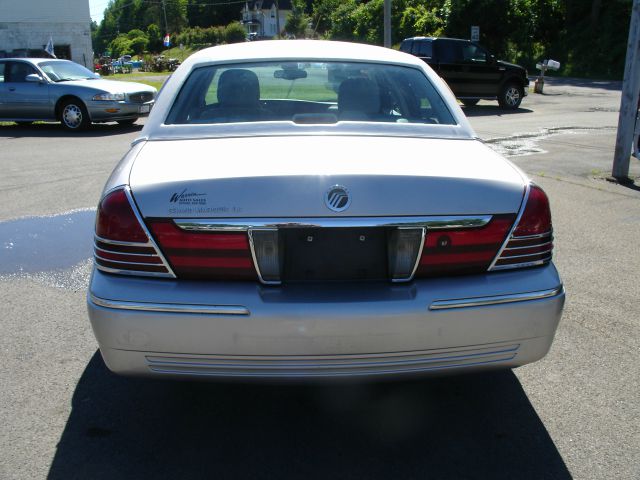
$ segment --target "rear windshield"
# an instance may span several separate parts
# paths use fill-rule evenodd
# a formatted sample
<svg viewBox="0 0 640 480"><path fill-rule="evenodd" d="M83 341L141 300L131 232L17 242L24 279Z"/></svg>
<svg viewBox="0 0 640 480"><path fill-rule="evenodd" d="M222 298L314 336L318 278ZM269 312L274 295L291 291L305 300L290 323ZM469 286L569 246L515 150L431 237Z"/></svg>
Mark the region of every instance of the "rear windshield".
<svg viewBox="0 0 640 480"><path fill-rule="evenodd" d="M409 67L361 63L327 62L262 62L256 63L206 66L194 70L184 84L166 120L166 124L214 124L244 122L289 121L305 124L335 123L341 121L443 124L452 125L456 123L445 103L423 72Z"/></svg>

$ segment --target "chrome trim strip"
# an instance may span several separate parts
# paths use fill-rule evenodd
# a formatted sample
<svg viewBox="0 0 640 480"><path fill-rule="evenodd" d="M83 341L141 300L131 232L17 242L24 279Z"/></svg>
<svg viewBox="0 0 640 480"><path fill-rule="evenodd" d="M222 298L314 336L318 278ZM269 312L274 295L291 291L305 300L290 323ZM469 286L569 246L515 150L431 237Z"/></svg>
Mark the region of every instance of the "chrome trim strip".
<svg viewBox="0 0 640 480"><path fill-rule="evenodd" d="M161 278L176 278L168 272L155 272L132 270L124 270L107 267L97 264L94 258L94 264L95 268L101 271L108 273L112 273L121 275L138 276L152 277ZM158 266L162 266L160 263Z"/></svg>
<svg viewBox="0 0 640 480"><path fill-rule="evenodd" d="M253 236L252 234L254 230L265 231L278 231L278 228L257 228L255 229L248 229L248 235L251 255L253 260L254 267L257 273L259 281L263 284L268 285L279 285L283 282L281 280L275 281L267 281L263 279L259 266L256 255L255 250Z"/></svg>
<svg viewBox="0 0 640 480"><path fill-rule="evenodd" d="M251 229L296 228L339 228L382 227L425 228L429 230L446 229L477 228L485 226L492 219L492 215L464 215L460 216L424 216L402 217L329 217L307 218L237 218L191 219L183 218L173 219L174 223L181 229L189 231L247 231Z"/></svg>
<svg viewBox="0 0 640 480"><path fill-rule="evenodd" d="M522 249L538 248L543 247L548 245L552 245L552 241L548 241L543 243L525 246L515 247L509 247L505 248L505 251L524 250ZM512 257L504 257L507 258L514 258ZM540 252L543 253L545 252Z"/></svg>
<svg viewBox="0 0 640 480"><path fill-rule="evenodd" d="M519 241L520 240L524 241L525 240L529 240L547 237L552 235L553 230L550 230L550 231L540 234L531 235L527 236L515 236L510 239Z"/></svg>
<svg viewBox="0 0 640 480"><path fill-rule="evenodd" d="M498 265L494 266L493 271L521 268L543 265L551 261L553 255L549 255L549 256L543 259L539 260L514 264ZM507 258L513 258L511 257L504 257Z"/></svg>
<svg viewBox="0 0 640 480"><path fill-rule="evenodd" d="M147 236L150 243L154 248L158 255L162 261L164 266L173 278L177 278L170 265L155 242L138 210L137 206L132 196L130 186L126 185L124 188L124 190L133 212L136 217L140 226L144 232Z"/></svg>
<svg viewBox="0 0 640 480"><path fill-rule="evenodd" d="M160 303L133 302L104 299L90 294L90 301L96 305L107 308L142 311L156 312L175 313L207 314L226 315L250 315L250 311L246 307L239 305L204 305L182 304Z"/></svg>
<svg viewBox="0 0 640 480"><path fill-rule="evenodd" d="M426 238L426 228L423 227L422 230L421 241L414 266L412 271L409 277L402 279L391 279L391 283L404 283L412 281L419 266L423 251ZM413 229L413 227L397 227L400 229Z"/></svg>
<svg viewBox="0 0 640 480"><path fill-rule="evenodd" d="M529 257L542 255L546 255L551 253L551 249L547 249L547 250L539 252L527 254L519 255L511 255L502 257L497 261L519 258L525 258Z"/></svg>
<svg viewBox="0 0 640 480"><path fill-rule="evenodd" d="M109 250L102 248L101 248L94 244L94 250L95 250L107 253L121 255L131 255L143 257L149 257L158 258L160 257L156 254L140 253L136 253L117 251Z"/></svg>
<svg viewBox="0 0 640 480"><path fill-rule="evenodd" d="M131 265L138 266L136 265L151 266L167 268L163 264L159 263L151 263L137 262L117 260L108 259L100 256L96 253L94 253L94 258L98 259L102 261L111 263L127 265Z"/></svg>
<svg viewBox="0 0 640 480"><path fill-rule="evenodd" d="M137 242L132 242L120 241L105 239L99 236L94 234L94 242L97 241L108 244L124 246L145 247L152 247L153 245L149 242L145 243Z"/></svg>
<svg viewBox="0 0 640 480"><path fill-rule="evenodd" d="M553 297L565 292L562 285L553 289L515 294L467 298L463 299L441 300L433 301L429 307L429 310L439 310L461 308L484 306L527 301L536 300Z"/></svg>
<svg viewBox="0 0 640 480"><path fill-rule="evenodd" d="M490 265L487 271L492 271L494 268L497 261L500 257L506 247L512 236L516 228L524 213L528 199L531 187L530 181L525 187L525 191L523 197L517 216L512 226L501 247L498 251L496 255Z"/></svg>

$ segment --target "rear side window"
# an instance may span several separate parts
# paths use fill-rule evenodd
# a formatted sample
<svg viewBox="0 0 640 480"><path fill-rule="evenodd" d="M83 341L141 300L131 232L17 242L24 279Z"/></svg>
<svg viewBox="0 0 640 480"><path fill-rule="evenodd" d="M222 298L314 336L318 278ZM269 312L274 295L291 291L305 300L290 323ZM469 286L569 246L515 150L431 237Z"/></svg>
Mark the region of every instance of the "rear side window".
<svg viewBox="0 0 640 480"><path fill-rule="evenodd" d="M194 70L184 83L166 120L166 124L209 124L284 121L308 124L324 124L345 121L403 123L456 124L453 116L435 88L421 70L403 66L347 62L261 62L255 63L205 66Z"/></svg>
<svg viewBox="0 0 640 480"><path fill-rule="evenodd" d="M439 41L437 44L438 56L440 63L461 63L463 57L462 52L462 43L453 41Z"/></svg>
<svg viewBox="0 0 640 480"><path fill-rule="evenodd" d="M419 57L423 57L432 58L432 41L416 41L413 45L412 51L411 53Z"/></svg>
<svg viewBox="0 0 640 480"><path fill-rule="evenodd" d="M403 40L400 46L400 51L407 53L411 53L411 50L413 41L411 40Z"/></svg>

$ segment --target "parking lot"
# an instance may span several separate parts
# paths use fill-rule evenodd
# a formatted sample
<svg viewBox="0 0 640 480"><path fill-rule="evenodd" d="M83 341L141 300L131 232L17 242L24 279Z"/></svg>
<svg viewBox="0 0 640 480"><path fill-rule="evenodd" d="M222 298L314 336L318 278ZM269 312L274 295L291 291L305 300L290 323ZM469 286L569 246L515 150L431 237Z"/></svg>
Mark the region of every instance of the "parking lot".
<svg viewBox="0 0 640 480"><path fill-rule="evenodd" d="M142 128L107 124L74 136L56 124L0 125L0 363L0 479L225 478L381 478L640 479L640 297L638 240L640 236L640 184L622 186L605 181L612 167L621 83L561 79L548 81L543 95L530 94L516 112L501 111L493 101L464 109L479 136L522 168L547 191L551 201L555 240L555 261L568 291L565 312L550 353L541 361L512 371L379 384L295 385L256 385L165 382L120 378L109 373L101 360L86 314L85 297L90 268L93 212L108 175ZM640 177L640 162L632 158L631 177Z"/></svg>

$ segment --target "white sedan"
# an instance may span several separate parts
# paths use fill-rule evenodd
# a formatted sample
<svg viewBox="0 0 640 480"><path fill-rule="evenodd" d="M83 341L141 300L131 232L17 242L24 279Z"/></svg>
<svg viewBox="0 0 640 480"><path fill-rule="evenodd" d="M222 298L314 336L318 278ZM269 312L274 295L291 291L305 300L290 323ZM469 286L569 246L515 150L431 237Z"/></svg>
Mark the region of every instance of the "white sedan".
<svg viewBox="0 0 640 480"><path fill-rule="evenodd" d="M300 379L400 376L516 367L542 358L549 351L562 311L566 293L552 260L552 223L547 195L518 168L480 142L444 82L418 58L389 49L348 43L313 41L266 41L215 47L195 53L168 79L139 138L110 176L99 204L95 234L95 266L88 294L89 316L105 362L112 371L128 375L199 378Z"/></svg>

